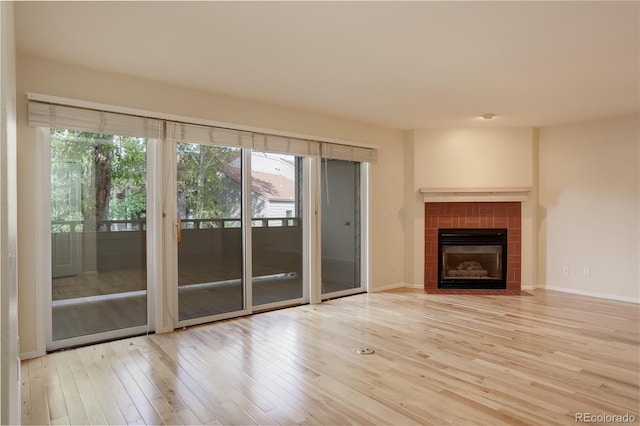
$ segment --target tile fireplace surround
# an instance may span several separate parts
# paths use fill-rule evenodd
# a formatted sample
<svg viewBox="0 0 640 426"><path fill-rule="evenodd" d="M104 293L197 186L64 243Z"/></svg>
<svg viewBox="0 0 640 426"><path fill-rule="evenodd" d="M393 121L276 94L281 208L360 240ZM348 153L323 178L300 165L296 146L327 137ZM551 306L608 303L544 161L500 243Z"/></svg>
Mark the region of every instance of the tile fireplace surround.
<svg viewBox="0 0 640 426"><path fill-rule="evenodd" d="M424 290L433 291L438 289L437 281L438 261L438 228L504 228L508 229L507 262L507 291L521 291L521 202L425 202L425 261Z"/></svg>

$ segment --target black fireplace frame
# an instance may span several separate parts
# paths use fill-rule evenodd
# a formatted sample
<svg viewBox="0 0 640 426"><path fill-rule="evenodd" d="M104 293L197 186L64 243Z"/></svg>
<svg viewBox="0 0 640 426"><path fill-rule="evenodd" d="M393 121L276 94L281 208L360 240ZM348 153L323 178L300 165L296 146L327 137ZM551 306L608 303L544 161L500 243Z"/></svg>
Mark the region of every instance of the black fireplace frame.
<svg viewBox="0 0 640 426"><path fill-rule="evenodd" d="M507 249L508 233L507 229L499 228L442 228L438 230L438 269L437 284L439 289L475 289L479 290L490 289L507 289ZM449 246L464 246L466 245L470 246L487 245L501 245L502 249L502 260L501 264L502 270L501 278L495 279L490 278L481 280L469 278L451 278L443 279L442 271L444 260L444 254L442 248Z"/></svg>

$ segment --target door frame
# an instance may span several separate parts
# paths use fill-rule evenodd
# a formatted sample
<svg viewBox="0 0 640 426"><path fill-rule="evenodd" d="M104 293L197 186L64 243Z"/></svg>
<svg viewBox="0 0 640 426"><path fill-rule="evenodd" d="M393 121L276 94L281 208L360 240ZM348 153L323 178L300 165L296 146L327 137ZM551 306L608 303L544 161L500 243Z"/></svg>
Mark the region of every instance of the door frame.
<svg viewBox="0 0 640 426"><path fill-rule="evenodd" d="M164 156L164 165L166 172L167 186L171 190L166 192L163 212L165 239L164 249L165 255L165 273L167 278L166 297L168 303L170 320L173 329L222 320L285 307L296 306L308 303L309 299L312 267L310 259L313 252L310 243L314 220L313 209L310 201L311 187L311 158L303 158L302 173L302 224L302 262L303 266L302 285L302 297L257 306L253 306L252 257L252 219L251 214L252 200L251 165L252 149L241 149L242 174L241 222L242 226L243 262L243 309L239 310L184 320L179 320L178 267L178 224L176 199L177 187L176 141L171 140L165 143ZM208 146L202 142L192 142Z"/></svg>
<svg viewBox="0 0 640 426"><path fill-rule="evenodd" d="M360 228L360 286L355 288L347 289L323 294L320 288L320 297L322 301L340 297L347 296L370 291L370 236L369 238L370 224L369 193L370 185L370 170L369 163L365 162L359 162L360 166ZM318 272L315 280L319 287L322 285L322 245L321 236L322 232L321 227L322 204L320 198L318 198L318 236L317 266ZM322 185L322 182L318 182L319 189L318 193L321 198ZM319 164L318 175L321 176L321 164Z"/></svg>
<svg viewBox="0 0 640 426"><path fill-rule="evenodd" d="M161 283L163 279L161 270L155 266L161 264L161 216L157 209L159 205L161 184L160 175L157 171L158 160L161 153L160 146L163 141L155 139L147 139L147 208L147 230L146 234L147 254L146 258L147 280L147 324L53 341L52 304L51 225L51 145L50 128L36 127L36 148L35 158L37 165L36 171L36 239L40 242L36 247L36 257L35 261L36 277L36 356L43 356L46 352L64 348L89 344L134 335L155 332L157 321L162 312L160 294L157 283Z"/></svg>
<svg viewBox="0 0 640 426"><path fill-rule="evenodd" d="M243 309L234 311L183 320L179 319L178 253L178 243L177 190L177 166L176 162L177 142L169 139L165 143L165 159L164 163L168 190L164 194L164 206L163 214L165 221L164 227L165 235L164 241L165 263L165 271L167 278L166 294L169 317L172 329L174 329L251 314L251 287L250 283L251 271L251 254L247 247L251 247L251 235L250 228L251 222L250 211L251 201L250 176L247 180L247 171L250 167L250 150L241 149L242 190L241 207L241 216L243 255L243 276L242 280L243 296ZM218 146L213 144L205 144L201 142L179 142L203 145Z"/></svg>

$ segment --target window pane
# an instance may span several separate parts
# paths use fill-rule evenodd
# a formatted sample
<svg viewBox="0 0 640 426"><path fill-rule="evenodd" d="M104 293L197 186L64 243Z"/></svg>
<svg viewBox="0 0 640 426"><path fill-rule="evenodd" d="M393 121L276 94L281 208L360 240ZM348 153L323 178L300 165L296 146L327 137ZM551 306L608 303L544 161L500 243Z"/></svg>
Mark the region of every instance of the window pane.
<svg viewBox="0 0 640 426"><path fill-rule="evenodd" d="M143 325L147 324L146 234L146 166L147 144L146 139L57 129L51 131L51 212L52 272L52 313L53 341L58 340Z"/></svg>
<svg viewBox="0 0 640 426"><path fill-rule="evenodd" d="M243 251L241 215L242 183L241 149L188 143L177 143L177 205L181 231L178 240L178 283L179 321L242 310L244 306L243 277Z"/></svg>
<svg viewBox="0 0 640 426"><path fill-rule="evenodd" d="M252 269L253 277L252 284L253 306L302 298L302 251L301 210L301 172L302 160L296 156L254 152L251 159L252 169L252 256L253 262Z"/></svg>
<svg viewBox="0 0 640 426"><path fill-rule="evenodd" d="M322 255L322 294L326 294L351 289L361 288L360 260L361 245L360 182L360 163L340 160L324 159L322 163L322 208L321 233Z"/></svg>

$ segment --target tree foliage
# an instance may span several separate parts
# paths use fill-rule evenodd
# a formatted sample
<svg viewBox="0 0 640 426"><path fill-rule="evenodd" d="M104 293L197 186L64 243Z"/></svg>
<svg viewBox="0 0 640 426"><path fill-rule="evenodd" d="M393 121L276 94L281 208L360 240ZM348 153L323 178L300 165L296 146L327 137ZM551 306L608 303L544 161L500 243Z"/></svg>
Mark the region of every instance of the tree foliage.
<svg viewBox="0 0 640 426"><path fill-rule="evenodd" d="M144 219L146 215L146 139L75 131L64 129L53 129L51 133L52 203L52 220L96 222L96 230L104 230L105 226L102 222L109 220L129 220Z"/></svg>
<svg viewBox="0 0 640 426"><path fill-rule="evenodd" d="M178 215L183 218L212 218L227 217L231 215L237 203L237 197L233 197L234 185L225 172L229 172L233 162L239 160L240 150L231 148L185 143L178 143L177 148L178 153L177 162L177 191Z"/></svg>
<svg viewBox="0 0 640 426"><path fill-rule="evenodd" d="M142 138L109 135L63 129L51 129L51 218L55 221L77 221L96 224L96 230L106 230L106 225L102 222L110 220L127 221L142 220L146 218L147 200L146 168L147 142ZM178 143L177 148L177 193L178 213L181 218L212 218L228 216L237 209L239 195L233 193L240 187L224 173L234 161L238 163L240 150L228 148L186 143Z"/></svg>

